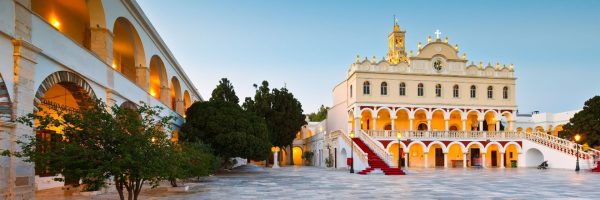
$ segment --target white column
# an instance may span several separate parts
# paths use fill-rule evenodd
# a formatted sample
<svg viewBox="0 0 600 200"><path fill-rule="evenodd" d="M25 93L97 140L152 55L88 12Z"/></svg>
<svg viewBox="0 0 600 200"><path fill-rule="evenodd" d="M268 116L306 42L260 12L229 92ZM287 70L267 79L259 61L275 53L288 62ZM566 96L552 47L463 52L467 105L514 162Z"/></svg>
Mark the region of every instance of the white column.
<svg viewBox="0 0 600 200"><path fill-rule="evenodd" d="M431 131L432 130L431 125L431 119L427 119L428 131Z"/></svg>
<svg viewBox="0 0 600 200"><path fill-rule="evenodd" d="M425 168L426 168L430 167L428 165L428 152L424 152L424 160Z"/></svg>
<svg viewBox="0 0 600 200"><path fill-rule="evenodd" d="M449 131L449 120L447 119L445 119L445 131Z"/></svg>
<svg viewBox="0 0 600 200"><path fill-rule="evenodd" d="M396 130L395 127L395 123L396 117L395 116L391 118L391 128L393 131Z"/></svg>
<svg viewBox="0 0 600 200"><path fill-rule="evenodd" d="M483 131L483 120L480 120L479 123L479 131Z"/></svg>
<svg viewBox="0 0 600 200"><path fill-rule="evenodd" d="M275 150L273 154L274 158L274 163L272 167L273 168L279 168L278 161L278 152L276 151Z"/></svg>
<svg viewBox="0 0 600 200"><path fill-rule="evenodd" d="M360 133L361 125L361 118L359 117L355 117L355 122L354 126L355 124L354 131L355 135Z"/></svg>
<svg viewBox="0 0 600 200"><path fill-rule="evenodd" d="M408 168L408 158L409 154L410 153L406 152L404 158L404 167L407 168Z"/></svg>
<svg viewBox="0 0 600 200"><path fill-rule="evenodd" d="M448 162L447 164L448 160L448 156L447 153L444 153L444 168L448 168Z"/></svg>
<svg viewBox="0 0 600 200"><path fill-rule="evenodd" d="M376 130L377 120L376 116L374 119L373 117L373 122L371 130Z"/></svg>
<svg viewBox="0 0 600 200"><path fill-rule="evenodd" d="M464 131L468 130L466 128L466 119L463 119L462 122L462 130Z"/></svg>
<svg viewBox="0 0 600 200"><path fill-rule="evenodd" d="M487 168L486 163L486 153L481 153L482 159L482 166L483 168Z"/></svg>
<svg viewBox="0 0 600 200"><path fill-rule="evenodd" d="M508 121L508 126L509 126L508 130L510 131L514 131L514 126L513 128L514 122L515 121Z"/></svg>
<svg viewBox="0 0 600 200"><path fill-rule="evenodd" d="M500 168L505 168L505 163L504 158L505 154L504 152L500 152L500 164L501 162Z"/></svg>
<svg viewBox="0 0 600 200"><path fill-rule="evenodd" d="M413 124L413 120L411 117L410 122L409 126L410 124L410 131L414 131Z"/></svg>
<svg viewBox="0 0 600 200"><path fill-rule="evenodd" d="M466 168L467 166L467 153L463 153L463 168Z"/></svg>

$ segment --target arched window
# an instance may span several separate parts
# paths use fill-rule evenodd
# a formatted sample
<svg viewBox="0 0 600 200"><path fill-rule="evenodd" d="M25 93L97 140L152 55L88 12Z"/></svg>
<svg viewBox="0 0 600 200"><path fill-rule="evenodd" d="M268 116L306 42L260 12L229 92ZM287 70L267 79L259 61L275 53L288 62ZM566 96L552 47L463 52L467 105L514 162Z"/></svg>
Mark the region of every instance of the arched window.
<svg viewBox="0 0 600 200"><path fill-rule="evenodd" d="M506 85L503 89L503 97L504 99L508 99L508 88Z"/></svg>
<svg viewBox="0 0 600 200"><path fill-rule="evenodd" d="M476 98L476 86L474 85L473 84L470 88L470 97L472 98Z"/></svg>
<svg viewBox="0 0 600 200"><path fill-rule="evenodd" d="M387 84L386 82L382 82L381 85L380 91L381 95L387 95Z"/></svg>
<svg viewBox="0 0 600 200"><path fill-rule="evenodd" d="M406 86L404 82L402 82L401 84L400 82L399 89L399 95L401 96L405 96L406 94Z"/></svg>
<svg viewBox="0 0 600 200"><path fill-rule="evenodd" d="M350 85L349 94L350 92L350 97L354 96L353 95L353 87L354 86Z"/></svg>
<svg viewBox="0 0 600 200"><path fill-rule="evenodd" d="M436 98L437 97L441 97L442 93L442 88L441 84L436 84L435 89Z"/></svg>
<svg viewBox="0 0 600 200"><path fill-rule="evenodd" d="M370 83L369 81L365 81L363 84L363 94L367 94L366 95L370 94Z"/></svg>
<svg viewBox="0 0 600 200"><path fill-rule="evenodd" d="M417 89L418 96L424 96L424 87L422 83L419 83L418 86L418 91Z"/></svg>
<svg viewBox="0 0 600 200"><path fill-rule="evenodd" d="M458 85L454 85L453 88L453 97L458 98L459 98L459 87Z"/></svg>
<svg viewBox="0 0 600 200"><path fill-rule="evenodd" d="M492 99L493 97L493 87L491 86L489 86L487 90L487 93L488 99Z"/></svg>

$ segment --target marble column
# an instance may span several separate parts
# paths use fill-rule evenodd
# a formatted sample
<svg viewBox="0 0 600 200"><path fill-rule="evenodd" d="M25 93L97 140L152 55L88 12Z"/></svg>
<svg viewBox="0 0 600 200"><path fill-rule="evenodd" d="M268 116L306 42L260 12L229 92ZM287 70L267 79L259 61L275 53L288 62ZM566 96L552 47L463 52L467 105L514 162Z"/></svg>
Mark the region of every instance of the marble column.
<svg viewBox="0 0 600 200"><path fill-rule="evenodd" d="M463 120L462 121L462 130L465 131L467 130L466 123L466 119L465 119Z"/></svg>
<svg viewBox="0 0 600 200"><path fill-rule="evenodd" d="M413 131L414 131L413 119L409 119L410 123L409 121L410 125L409 123L410 129L408 130Z"/></svg>
<svg viewBox="0 0 600 200"><path fill-rule="evenodd" d="M428 168L429 167L428 164L428 152L424 152L424 164L425 166L423 167Z"/></svg>
<svg viewBox="0 0 600 200"><path fill-rule="evenodd" d="M394 130L392 131L396 130L395 126L395 122L396 118L395 116L391 118L391 130Z"/></svg>
<svg viewBox="0 0 600 200"><path fill-rule="evenodd" d="M500 131L500 121L498 120L496 120L495 126L495 130L498 131Z"/></svg>
<svg viewBox="0 0 600 200"><path fill-rule="evenodd" d="M406 152L404 158L404 167L407 168L408 168L408 158L409 154L410 153Z"/></svg>
<svg viewBox="0 0 600 200"><path fill-rule="evenodd" d="M449 131L449 120L447 119L443 120L445 121L445 131Z"/></svg>
<svg viewBox="0 0 600 200"><path fill-rule="evenodd" d="M483 131L483 120L480 120L479 123L479 131Z"/></svg>
<svg viewBox="0 0 600 200"><path fill-rule="evenodd" d="M505 154L504 152L500 152L500 164L501 162L500 168L505 168L505 162L504 158Z"/></svg>
<svg viewBox="0 0 600 200"><path fill-rule="evenodd" d="M481 153L482 161L482 165L481 163L482 168L487 168L486 163L486 153Z"/></svg>
<svg viewBox="0 0 600 200"><path fill-rule="evenodd" d="M427 126L429 132L430 131L432 130L431 125L431 119L427 119L427 124L428 128Z"/></svg>
<svg viewBox="0 0 600 200"><path fill-rule="evenodd" d="M444 168L448 168L448 155L446 154L449 154L445 152L444 155Z"/></svg>
<svg viewBox="0 0 600 200"><path fill-rule="evenodd" d="M467 153L463 153L463 168L465 168L466 170L467 166Z"/></svg>

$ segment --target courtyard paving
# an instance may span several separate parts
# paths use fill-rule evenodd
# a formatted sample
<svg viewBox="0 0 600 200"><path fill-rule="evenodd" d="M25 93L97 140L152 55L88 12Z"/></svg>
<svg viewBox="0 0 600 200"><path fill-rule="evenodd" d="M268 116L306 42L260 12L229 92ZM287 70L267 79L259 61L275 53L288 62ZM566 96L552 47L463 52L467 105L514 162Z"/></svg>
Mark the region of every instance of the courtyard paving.
<svg viewBox="0 0 600 200"><path fill-rule="evenodd" d="M600 173L582 172L578 173L566 170L508 169L417 169L408 170L409 174L405 176L363 175L350 174L346 171L328 169L312 167L286 167L278 169L271 169L246 167L246 169L223 173L209 178L200 184L192 187L192 192L186 193L167 192L165 187L143 190L140 199L374 199L394 198L409 199L539 199L598 199L600 195ZM38 199L90 199L90 197L76 196L65 197L50 190L38 192ZM114 191L103 195L91 197L91 199L113 199L117 197Z"/></svg>

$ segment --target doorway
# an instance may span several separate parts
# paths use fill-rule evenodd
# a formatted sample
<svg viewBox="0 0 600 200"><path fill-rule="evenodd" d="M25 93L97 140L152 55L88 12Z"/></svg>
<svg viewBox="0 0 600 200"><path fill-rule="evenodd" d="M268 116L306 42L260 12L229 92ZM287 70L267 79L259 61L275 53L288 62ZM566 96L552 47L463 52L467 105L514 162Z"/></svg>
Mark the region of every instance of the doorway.
<svg viewBox="0 0 600 200"><path fill-rule="evenodd" d="M444 165L444 155L442 149L443 148L436 148L435 151L435 166L438 167L443 167Z"/></svg>
<svg viewBox="0 0 600 200"><path fill-rule="evenodd" d="M491 166L494 167L498 167L497 156L497 152L496 150L492 150L491 153Z"/></svg>
<svg viewBox="0 0 600 200"><path fill-rule="evenodd" d="M471 151L471 157L470 155L471 161L471 166L481 166L481 164L480 159L481 161L480 154L480 149L478 148L472 148Z"/></svg>

